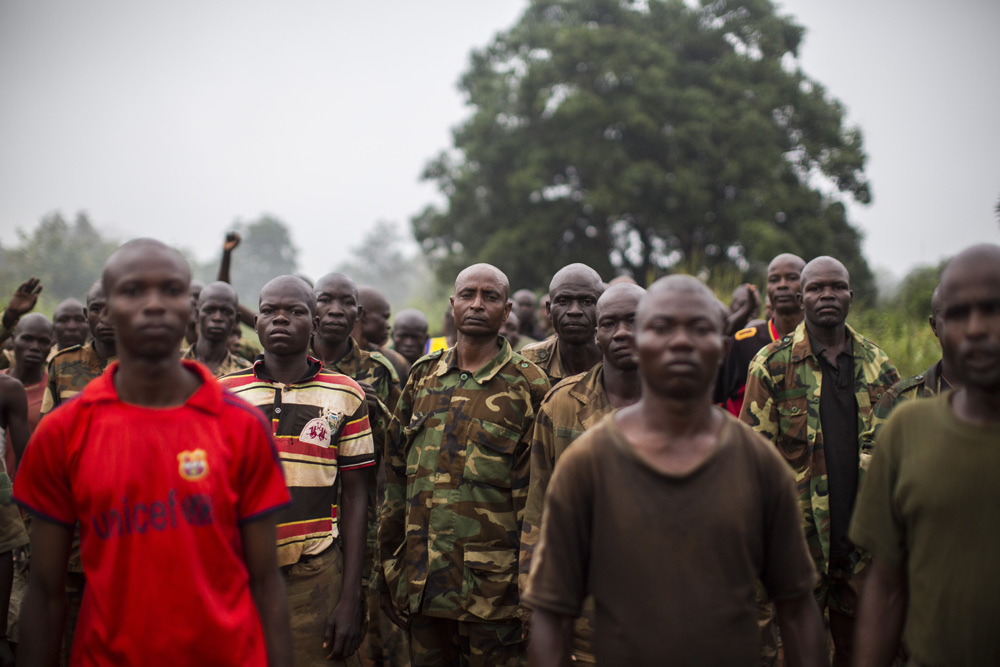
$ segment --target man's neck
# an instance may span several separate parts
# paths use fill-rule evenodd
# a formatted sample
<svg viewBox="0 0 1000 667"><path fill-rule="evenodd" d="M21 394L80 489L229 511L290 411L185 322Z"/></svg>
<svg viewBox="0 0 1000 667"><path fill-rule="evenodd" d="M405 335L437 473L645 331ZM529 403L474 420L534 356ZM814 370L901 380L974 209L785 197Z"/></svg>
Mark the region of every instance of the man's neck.
<svg viewBox="0 0 1000 667"><path fill-rule="evenodd" d="M616 421L629 441L644 460L650 465L664 473L674 475L688 474L709 457L717 445L718 437L724 418L721 412L713 408L710 395L706 392L688 399L672 399L646 391L637 403L616 413Z"/></svg>
<svg viewBox="0 0 1000 667"><path fill-rule="evenodd" d="M220 364L225 360L228 350L225 340L218 342L209 341L205 337L201 337L196 342L194 348L194 355L197 360L210 366L213 364L216 366Z"/></svg>
<svg viewBox="0 0 1000 667"><path fill-rule="evenodd" d="M957 382L958 374L951 363L946 359L942 357L941 361L940 370L941 380L943 380L951 387L957 389L961 387L961 383Z"/></svg>
<svg viewBox="0 0 1000 667"><path fill-rule="evenodd" d="M457 365L461 370L474 373L491 361L498 354L497 335L490 336L476 337L465 336L459 333L455 348Z"/></svg>
<svg viewBox="0 0 1000 667"><path fill-rule="evenodd" d="M276 382L286 385L295 383L303 378L307 373L309 366L306 352L302 352L290 355L276 355L265 350L263 354L264 358L264 368L268 376Z"/></svg>
<svg viewBox="0 0 1000 667"><path fill-rule="evenodd" d="M840 352L846 349L847 341L847 333L846 324L842 323L834 327L827 328L817 326L807 320L806 323L806 328L811 339L821 344L827 351L827 357L832 362Z"/></svg>
<svg viewBox="0 0 1000 667"><path fill-rule="evenodd" d="M334 364L346 355L351 346L350 341L350 336L339 342L331 342L316 335L313 340L313 351L318 359L326 366Z"/></svg>
<svg viewBox="0 0 1000 667"><path fill-rule="evenodd" d="M562 363L566 370L568 375L575 375L589 370L602 359L602 353L594 340L581 344L571 344L560 338L557 338L557 349Z"/></svg>
<svg viewBox="0 0 1000 667"><path fill-rule="evenodd" d="M1000 424L1000 392L989 392L967 386L956 391L952 403L953 411L959 419L976 424L991 426Z"/></svg>
<svg viewBox="0 0 1000 667"><path fill-rule="evenodd" d="M10 375L21 382L25 386L37 384L42 381L44 373L44 366L41 364L28 364L23 362L15 363L10 371Z"/></svg>
<svg viewBox="0 0 1000 667"><path fill-rule="evenodd" d="M623 369L613 366L606 359L603 365L603 386L610 404L615 408L619 408L634 404L638 401L641 395L641 380L637 369Z"/></svg>
<svg viewBox="0 0 1000 667"><path fill-rule="evenodd" d="M184 404L201 384L200 378L185 369L175 354L166 358L154 360L125 357L121 358L118 370L114 377L115 388L120 399L127 403L144 407L159 408L175 407Z"/></svg>
<svg viewBox="0 0 1000 667"><path fill-rule="evenodd" d="M795 312L783 313L776 312L772 320L779 337L783 337L792 333L795 329L803 320L803 314L801 310L796 310Z"/></svg>
<svg viewBox="0 0 1000 667"><path fill-rule="evenodd" d="M93 348L98 357L105 360L115 357L117 353L116 346L112 344L110 345L94 337L93 342Z"/></svg>

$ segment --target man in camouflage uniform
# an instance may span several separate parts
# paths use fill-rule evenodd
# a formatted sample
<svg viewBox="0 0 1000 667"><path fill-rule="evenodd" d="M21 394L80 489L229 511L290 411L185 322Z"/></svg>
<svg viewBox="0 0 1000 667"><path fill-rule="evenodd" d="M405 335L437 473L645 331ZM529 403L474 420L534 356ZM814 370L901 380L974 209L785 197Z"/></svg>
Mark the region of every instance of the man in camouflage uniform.
<svg viewBox="0 0 1000 667"><path fill-rule="evenodd" d="M106 295L99 279L91 287L86 296L87 317L92 339L86 343L65 349L54 356L49 366L49 380L41 407L42 418L61 404L80 393L89 382L103 374L108 364L117 359L114 329L106 318ZM86 581L84 576L80 553L80 537L77 529L72 542L66 581L67 605L67 618L64 636L61 664L68 663Z"/></svg>
<svg viewBox="0 0 1000 667"><path fill-rule="evenodd" d="M868 422L868 426L862 436L862 455L872 455L877 434L888 420L893 410L901 403L920 398L930 398L950 389L959 387L951 381L957 377L954 359L955 352L939 337L937 322L941 315L941 303L939 289L935 289L931 302L932 315L928 318L931 328L939 339L942 350L942 358L923 373L902 379L891 388L873 408Z"/></svg>
<svg viewBox="0 0 1000 667"><path fill-rule="evenodd" d="M405 634L381 614L377 593L370 590L368 582L375 554L378 508L381 504L383 472L383 451L386 431L400 393L397 375L391 363L378 352L362 350L350 335L361 310L358 300L358 290L353 280L341 273L331 273L320 278L315 285L317 327L310 354L321 361L326 369L346 375L356 381L365 392L375 451L376 465L368 469L368 523L363 575L363 595L368 603L369 621L360 652L365 665L407 665Z"/></svg>
<svg viewBox="0 0 1000 667"><path fill-rule="evenodd" d="M561 456L574 440L614 410L635 403L640 398L641 384L634 348L634 322L639 301L646 290L634 284L622 283L608 288L597 302L597 342L603 354L603 361L585 373L570 377L555 385L541 404L532 435L530 484L521 541L519 569L519 585L522 595L526 587L531 561L540 533L544 497L555 466ZM592 599L584 602L583 612L574 625L573 655L577 662L594 663L592 644L594 612Z"/></svg>
<svg viewBox="0 0 1000 667"><path fill-rule="evenodd" d="M385 611L409 632L412 665L514 666L523 663L524 651L517 584L519 540L528 488L530 435L538 407L550 386L543 372L512 350L498 332L510 309L508 280L501 271L487 264L476 264L460 272L450 301L459 335L455 347L423 357L414 367L395 411L386 444L386 498L381 511L378 545L381 570L377 579Z"/></svg>
<svg viewBox="0 0 1000 667"><path fill-rule="evenodd" d="M116 360L116 347L114 331L104 314L106 299L100 279L91 286L86 298L87 317L92 339L86 343L65 349L53 357L49 365L49 384L40 410L43 416L66 400L80 393L91 380L101 375L110 362Z"/></svg>
<svg viewBox="0 0 1000 667"><path fill-rule="evenodd" d="M601 352L594 339L597 300L604 291L604 285L598 273L587 265L576 263L560 269L554 276L550 284L550 299L546 307L556 333L555 338L527 346L521 352L525 358L539 366L546 374L552 384L574 375L585 372L601 361Z"/></svg>
<svg viewBox="0 0 1000 667"><path fill-rule="evenodd" d="M829 611L830 631L835 648L834 666L847 665L850 660L860 574L871 558L854 547L846 536L864 462L860 438L872 408L899 378L896 369L882 350L845 324L853 296L846 267L831 257L818 257L802 269L800 301L806 318L793 332L761 350L751 363L740 419L772 441L796 473L804 532L821 580L815 592L820 607Z"/></svg>
<svg viewBox="0 0 1000 667"><path fill-rule="evenodd" d="M200 292L195 309L198 329L198 333L195 343L182 352L181 358L195 360L204 364L218 378L251 367L251 362L230 352L227 347L228 337L236 324L238 301L237 294L230 284L221 281L208 284Z"/></svg>

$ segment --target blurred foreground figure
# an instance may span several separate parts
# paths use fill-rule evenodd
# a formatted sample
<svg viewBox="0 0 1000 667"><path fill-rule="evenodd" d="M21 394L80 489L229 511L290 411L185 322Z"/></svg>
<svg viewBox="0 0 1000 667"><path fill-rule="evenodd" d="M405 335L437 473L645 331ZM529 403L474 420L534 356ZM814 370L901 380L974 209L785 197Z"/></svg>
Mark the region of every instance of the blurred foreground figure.
<svg viewBox="0 0 1000 667"><path fill-rule="evenodd" d="M963 388L899 406L881 430L850 532L852 540L871 549L874 555L872 570L862 595L855 666L889 665L895 655L901 633L914 665L1000 665L1000 633L996 632L1000 611L1000 576L995 566L1000 559L1000 534L997 530L1000 502L996 486L996 471L1000 465L1000 245L978 245L959 253L944 270L939 288L940 316L936 316L936 328L943 348L952 350L956 378Z"/></svg>
<svg viewBox="0 0 1000 667"><path fill-rule="evenodd" d="M11 492L10 479L0 471L0 665L6 667L14 665L12 647L18 640L16 624L8 625L8 608L11 604L11 596L14 579L14 565L13 550L19 550L28 544L28 536L18 508L11 503ZM29 437L29 427L27 421L27 401L23 387L18 381L6 375L0 375L0 440L7 448L16 452L19 460L23 453ZM13 608L19 605L18 596L14 596Z"/></svg>
<svg viewBox="0 0 1000 667"><path fill-rule="evenodd" d="M550 386L541 370L513 351L499 331L510 309L507 276L489 264L477 264L463 270L457 277L451 303L458 332L457 344L444 352L435 352L418 361L398 403L386 442L386 497L382 507L378 543L380 569L376 578L385 612L409 633L412 665L465 665L473 667L519 667L525 658L517 581L519 540L528 488L530 435L539 404Z"/></svg>
<svg viewBox="0 0 1000 667"><path fill-rule="evenodd" d="M20 621L19 659L26 665L54 665L58 662L66 608L64 585L74 525L80 523L83 566L87 578L71 662L75 664L175 665L193 662L216 665L289 665L290 646L287 613L275 555L275 511L289 500L266 424L251 407L224 394L216 381L199 365L179 360L177 350L190 318L189 267L179 253L154 240L142 239L122 246L106 261L102 282L107 292L107 317L117 334L120 359L73 400L42 420L26 452L15 492L16 501L33 514L31 570Z"/></svg>
<svg viewBox="0 0 1000 667"><path fill-rule="evenodd" d="M623 283L609 287L597 302L597 340L604 360L585 373L568 378L557 384L544 399L534 426L531 450L531 475L521 543L519 584L523 590L527 583L532 554L539 538L545 496L554 468L562 456L579 436L599 423L604 416L639 399L641 386L634 346L634 325L638 303L646 291L634 284ZM574 659L580 662L593 663L594 606L591 598L584 603L583 614L574 623L573 651Z"/></svg>
<svg viewBox="0 0 1000 667"><path fill-rule="evenodd" d="M534 667L570 666L572 623L587 593L594 595L597 610L594 649L598 665L754 665L760 657L755 582L759 576L777 606L788 665L825 665L822 621L811 592L817 577L801 531L793 475L768 443L711 403L712 386L725 350L724 319L711 292L694 277L674 276L655 282L640 303L636 325L636 342L643 392L639 402L610 415L574 442L559 462L546 495L544 520L525 599L533 607L530 660Z"/></svg>

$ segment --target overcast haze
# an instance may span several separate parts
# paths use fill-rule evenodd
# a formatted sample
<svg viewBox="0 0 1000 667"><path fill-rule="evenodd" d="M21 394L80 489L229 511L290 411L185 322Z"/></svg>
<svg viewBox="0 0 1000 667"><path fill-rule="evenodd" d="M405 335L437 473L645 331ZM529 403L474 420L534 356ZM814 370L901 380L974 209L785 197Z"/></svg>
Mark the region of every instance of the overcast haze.
<svg viewBox="0 0 1000 667"><path fill-rule="evenodd" d="M417 180L426 161L451 143L450 129L470 114L455 86L474 48L482 47L519 17L528 2L516 0L358 3L332 2L58 2L4 0L0 8L0 243L16 245L16 228L32 229L44 214L58 209L68 218L85 209L103 233L123 238L147 234L190 249L202 260L216 255L225 231L237 217L247 221L269 212L290 225L303 271L315 278L338 263L376 220L393 220L409 235L409 218L430 203L442 201L432 185ZM1000 94L996 71L1000 58L1000 1L972 0L951 3L789 0L779 5L808 29L800 60L805 71L847 106L849 120L863 130L875 204L852 208L852 220L866 234L865 251L871 264L901 274L916 264L932 263L974 242L1000 242L1000 229L994 211L1000 192Z"/></svg>

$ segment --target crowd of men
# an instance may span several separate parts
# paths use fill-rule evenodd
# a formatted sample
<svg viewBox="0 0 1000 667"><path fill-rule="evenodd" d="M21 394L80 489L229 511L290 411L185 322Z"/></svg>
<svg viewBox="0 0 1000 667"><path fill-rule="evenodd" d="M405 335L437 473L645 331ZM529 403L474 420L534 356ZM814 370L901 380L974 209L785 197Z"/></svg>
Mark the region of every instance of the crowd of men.
<svg viewBox="0 0 1000 667"><path fill-rule="evenodd" d="M0 474L0 610L0 664L259 665L567 666L573 662L606 665L1000 665L1000 582L990 564L1000 558L1000 500L990 484L1000 458L1000 245L978 245L961 252L945 268L928 313L942 358L923 374L903 379L883 350L847 323L853 297L849 272L836 258L777 255L767 268L765 320L756 287L740 286L727 307L697 278L672 274L644 287L574 263L555 272L545 294L519 288L495 265L473 264L457 274L441 337L430 337L428 316L412 308L393 314L383 294L336 272L311 282L293 275L276 276L261 289L253 309L232 288L228 277L239 236L227 235L218 282L200 284L179 252L153 239L138 239L117 249L81 301L66 299L49 319L33 311L41 285L29 279L12 295L0 319L0 420L5 474Z"/></svg>

